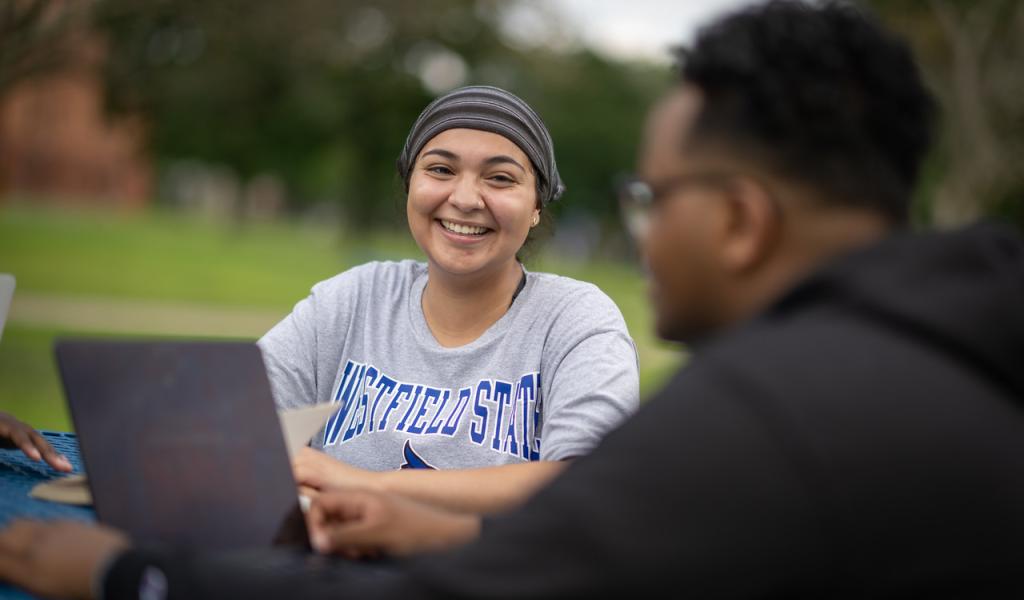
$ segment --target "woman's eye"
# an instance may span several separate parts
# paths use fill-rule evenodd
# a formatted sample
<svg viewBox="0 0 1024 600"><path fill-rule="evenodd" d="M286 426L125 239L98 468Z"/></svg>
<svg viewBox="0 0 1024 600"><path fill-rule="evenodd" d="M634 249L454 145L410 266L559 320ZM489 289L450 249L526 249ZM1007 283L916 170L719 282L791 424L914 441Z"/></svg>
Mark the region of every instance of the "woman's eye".
<svg viewBox="0 0 1024 600"><path fill-rule="evenodd" d="M440 165L435 165L427 168L427 171L435 174L444 175L449 175L453 174L452 170L446 166Z"/></svg>
<svg viewBox="0 0 1024 600"><path fill-rule="evenodd" d="M490 177L491 180L498 183L506 185L516 183L516 181L510 177L506 175L501 174L497 174Z"/></svg>

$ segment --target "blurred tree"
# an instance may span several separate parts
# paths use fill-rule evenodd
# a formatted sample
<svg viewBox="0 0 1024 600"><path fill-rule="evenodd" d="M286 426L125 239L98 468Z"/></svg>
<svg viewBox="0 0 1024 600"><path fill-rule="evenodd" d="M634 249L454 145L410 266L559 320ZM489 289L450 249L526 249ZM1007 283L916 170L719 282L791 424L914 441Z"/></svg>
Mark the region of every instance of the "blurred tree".
<svg viewBox="0 0 1024 600"><path fill-rule="evenodd" d="M542 46L527 47L512 41L502 21L516 3L493 0L296 0L285 5L267 0L227 0L213 3L196 0L98 0L95 21L111 43L106 77L110 110L143 114L148 119L152 151L159 159L192 158L230 166L244 179L271 171L285 179L293 207L326 200L339 201L353 228L400 222L400 193L393 165L411 122L433 96L463 84L493 84L509 88L535 106L548 122L556 142L560 167L569 187L567 202L602 216L613 210L609 188L613 173L630 167L639 123L664 70L617 64L581 49L558 51Z"/></svg>
<svg viewBox="0 0 1024 600"><path fill-rule="evenodd" d="M107 71L108 103L113 112L141 113L147 117L153 153L162 160L189 158L230 166L244 179L268 172L283 176L296 203L342 197L357 219L369 219L377 214L363 198L380 202L380 145L395 144L394 127L388 127L396 112L404 115L427 99L411 77L391 69L392 29L386 17L369 2L301 0L284 5L266 0L207 2L188 0L139 3L132 0L103 0L98 4L97 25L108 34L112 50Z"/></svg>
<svg viewBox="0 0 1024 600"><path fill-rule="evenodd" d="M38 75L48 73L64 65L72 56L72 51L76 46L75 35L82 33L88 11L88 4L61 0L4 0L0 5L0 98L2 98L19 82Z"/></svg>
<svg viewBox="0 0 1024 600"><path fill-rule="evenodd" d="M872 4L889 24L909 38L930 84L938 96L943 110L940 142L926 173L928 184L922 197L921 213L924 218L940 225L952 225L969 221L983 215L992 215L1024 226L1024 170L1019 166L1024 155L1024 69L1024 4L1016 0L977 0L970 2L947 0L875 0Z"/></svg>

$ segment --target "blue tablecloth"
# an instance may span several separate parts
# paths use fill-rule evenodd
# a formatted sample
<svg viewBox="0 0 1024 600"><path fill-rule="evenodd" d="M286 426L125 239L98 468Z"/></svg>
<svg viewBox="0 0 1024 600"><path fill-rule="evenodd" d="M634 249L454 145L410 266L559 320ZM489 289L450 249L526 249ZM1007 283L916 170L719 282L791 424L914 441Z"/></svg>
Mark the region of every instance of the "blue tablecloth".
<svg viewBox="0 0 1024 600"><path fill-rule="evenodd" d="M91 508L66 505L31 498L28 494L35 484L64 475L44 463L32 461L18 450L0 450L0 527L16 517L25 517L41 519L75 519L89 521L95 521L95 513ZM67 457L74 467L76 473L83 472L76 436L70 433L42 431L42 433L53 446ZM0 582L0 599L29 599L30 597Z"/></svg>

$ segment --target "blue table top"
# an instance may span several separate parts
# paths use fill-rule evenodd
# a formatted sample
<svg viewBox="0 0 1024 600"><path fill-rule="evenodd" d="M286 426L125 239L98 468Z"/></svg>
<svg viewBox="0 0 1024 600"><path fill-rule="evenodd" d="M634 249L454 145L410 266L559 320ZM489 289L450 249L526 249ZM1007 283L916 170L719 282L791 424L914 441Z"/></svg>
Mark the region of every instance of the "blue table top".
<svg viewBox="0 0 1024 600"><path fill-rule="evenodd" d="M95 520L95 514L91 508L54 503L29 497L28 493L36 484L64 475L44 463L32 461L19 450L0 450L0 525L4 525L11 519L17 517L26 517L42 519L54 519L65 518L85 520ZM43 431L41 432L54 448L66 456L74 467L76 473L82 473L82 465L76 436L70 433Z"/></svg>
<svg viewBox="0 0 1024 600"><path fill-rule="evenodd" d="M41 519L70 519L95 521L95 512L89 507L65 505L33 498L28 495L35 484L64 475L44 463L32 461L19 450L0 449L0 526L4 526L12 519L22 517ZM76 436L71 433L40 431L52 446L67 457L74 467L75 473L81 473L83 469ZM30 599L30 597L0 582L0 599Z"/></svg>

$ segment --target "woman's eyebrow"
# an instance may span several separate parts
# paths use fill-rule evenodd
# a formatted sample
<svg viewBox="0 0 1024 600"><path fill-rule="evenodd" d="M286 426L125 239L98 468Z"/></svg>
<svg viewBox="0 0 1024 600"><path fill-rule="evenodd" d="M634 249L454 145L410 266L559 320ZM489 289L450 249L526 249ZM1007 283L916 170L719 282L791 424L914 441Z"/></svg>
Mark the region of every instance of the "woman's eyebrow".
<svg viewBox="0 0 1024 600"><path fill-rule="evenodd" d="M457 161L459 156L454 153L444 149L432 149L425 152L421 155L421 158L431 155L436 155L440 156L449 160Z"/></svg>
<svg viewBox="0 0 1024 600"><path fill-rule="evenodd" d="M526 173L525 167L511 157L504 155L497 155L489 158L484 161L484 165L488 166L498 164L513 164L525 173Z"/></svg>

